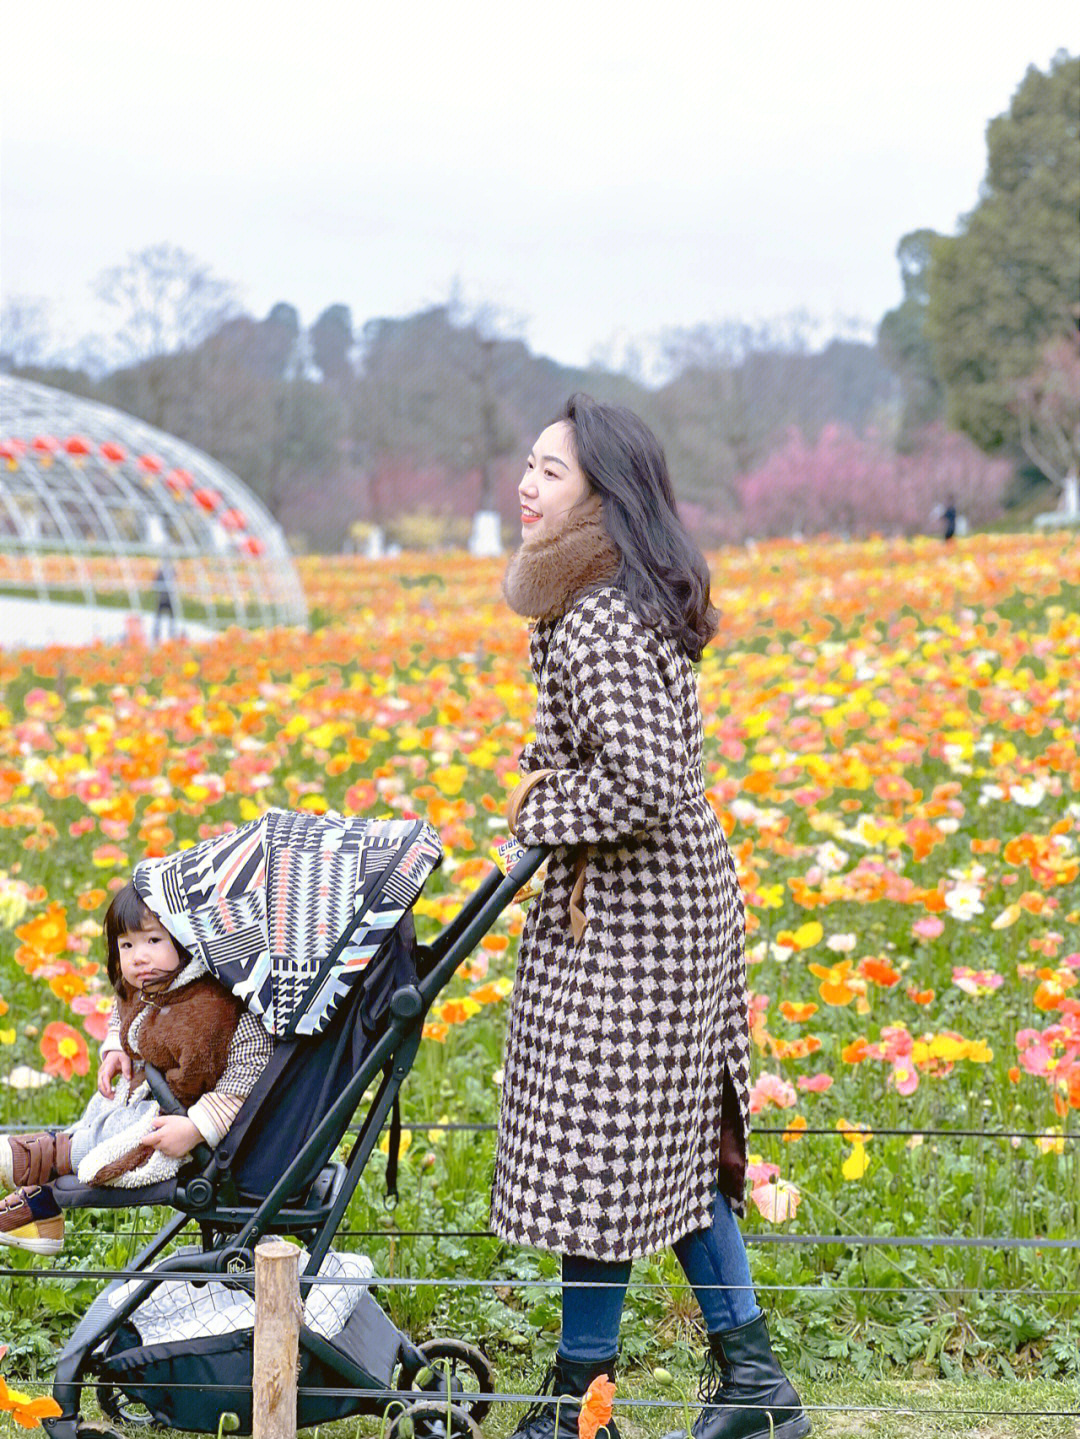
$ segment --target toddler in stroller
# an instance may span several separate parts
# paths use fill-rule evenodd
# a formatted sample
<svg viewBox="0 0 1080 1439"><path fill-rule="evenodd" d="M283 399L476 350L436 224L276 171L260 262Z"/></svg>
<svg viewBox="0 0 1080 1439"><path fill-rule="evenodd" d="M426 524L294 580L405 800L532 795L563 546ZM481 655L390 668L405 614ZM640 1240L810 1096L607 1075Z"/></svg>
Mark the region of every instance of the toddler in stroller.
<svg viewBox="0 0 1080 1439"><path fill-rule="evenodd" d="M101 1054L97 1090L80 1120L66 1129L0 1136L0 1185L15 1190L0 1203L0 1244L42 1254L59 1253L64 1243L64 1219L50 1182L70 1173L91 1186L137 1187L173 1177L184 1158L201 1145L217 1146L271 1055L272 1039L260 1021L208 971L205 961L176 942L128 882L114 897L103 921L108 976L116 996ZM145 1078L146 1062L163 1072L169 1092L186 1113L164 1115Z"/></svg>
<svg viewBox="0 0 1080 1439"><path fill-rule="evenodd" d="M452 1337L416 1345L384 1314L373 1294L370 1264L330 1249L352 1195L389 1119L388 1187L396 1186L397 1094L416 1057L427 1011L454 972L539 866L545 851L529 850L505 877L495 869L431 944L417 945L410 910L441 857L438 835L424 821L373 821L270 811L259 820L194 848L137 866L134 882L139 896L180 946L199 957L274 1037L273 1052L219 1143L168 1179L134 1188L86 1184L76 1173L58 1177L50 1186L60 1209L164 1204L175 1212L120 1277L94 1299L59 1358L53 1392L62 1414L45 1422L55 1439L87 1439L92 1427L79 1416L83 1388L96 1387L101 1408L110 1420L148 1419L178 1429L215 1433L222 1412L237 1413L242 1433L251 1427L253 1337L250 1317L255 1243L265 1235L292 1235L302 1242L299 1425L392 1409L390 1431L426 1436L475 1435L493 1382L481 1352ZM146 1077L163 1109L179 1107L153 1063ZM348 1298L331 1322L317 1299L331 1290ZM360 1123L344 1161L333 1158L360 1107ZM197 1227L198 1243L176 1250L174 1242L189 1224ZM169 1307L179 1320L171 1330L160 1321Z"/></svg>

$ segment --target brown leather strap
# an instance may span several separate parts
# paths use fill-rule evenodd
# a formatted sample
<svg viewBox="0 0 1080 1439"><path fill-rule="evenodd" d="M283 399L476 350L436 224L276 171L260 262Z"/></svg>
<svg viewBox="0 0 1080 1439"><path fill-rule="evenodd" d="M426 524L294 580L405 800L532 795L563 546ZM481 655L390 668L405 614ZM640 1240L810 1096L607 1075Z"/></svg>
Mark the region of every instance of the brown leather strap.
<svg viewBox="0 0 1080 1439"><path fill-rule="evenodd" d="M524 776L509 796L507 804L507 820L511 833L515 833L519 810L525 798L532 788L542 780L554 773L553 769L548 768L534 771Z"/></svg>
<svg viewBox="0 0 1080 1439"><path fill-rule="evenodd" d="M55 1139L56 1145L54 1163L54 1174L57 1177L74 1173L71 1158L71 1136L66 1132L56 1132Z"/></svg>
<svg viewBox="0 0 1080 1439"><path fill-rule="evenodd" d="M70 1150L70 1138L67 1134L55 1135L50 1132L8 1137L12 1155L12 1177L16 1187L44 1185L60 1175L71 1173Z"/></svg>

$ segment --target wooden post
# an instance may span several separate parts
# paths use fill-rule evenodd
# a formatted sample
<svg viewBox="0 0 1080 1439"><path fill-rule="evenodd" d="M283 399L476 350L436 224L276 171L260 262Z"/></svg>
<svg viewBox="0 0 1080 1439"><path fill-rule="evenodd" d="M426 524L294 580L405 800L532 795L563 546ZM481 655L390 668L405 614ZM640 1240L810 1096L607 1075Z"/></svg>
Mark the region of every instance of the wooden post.
<svg viewBox="0 0 1080 1439"><path fill-rule="evenodd" d="M253 1377L253 1439L297 1439L297 1387L299 1328L301 1313L298 1278L299 1249L281 1239L260 1240L255 1250L255 1314Z"/></svg>

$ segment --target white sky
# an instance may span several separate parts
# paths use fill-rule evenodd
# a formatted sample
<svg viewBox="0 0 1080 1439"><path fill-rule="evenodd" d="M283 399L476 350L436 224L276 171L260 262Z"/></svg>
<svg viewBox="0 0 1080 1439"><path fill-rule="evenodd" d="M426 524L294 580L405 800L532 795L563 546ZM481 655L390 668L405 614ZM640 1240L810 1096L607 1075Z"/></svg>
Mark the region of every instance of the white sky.
<svg viewBox="0 0 1080 1439"><path fill-rule="evenodd" d="M828 326L852 316L873 325L901 296L894 248L903 233L925 225L949 232L974 201L985 166L985 123L1006 108L1029 63L1045 69L1057 48L1080 50L1076 0L909 0L905 5L843 0L668 0L643 6L632 0L455 0L306 0L306 4L34 0L4 7L0 93L0 288L49 300L60 343L105 324L90 300L93 277L134 250L165 240L188 249L239 286L243 303L258 316L287 299L309 324L328 303L348 303L357 324L445 300L456 276L470 299L490 301L521 317L530 346L567 363L584 363L597 346L676 324L775 317L804 307Z"/></svg>

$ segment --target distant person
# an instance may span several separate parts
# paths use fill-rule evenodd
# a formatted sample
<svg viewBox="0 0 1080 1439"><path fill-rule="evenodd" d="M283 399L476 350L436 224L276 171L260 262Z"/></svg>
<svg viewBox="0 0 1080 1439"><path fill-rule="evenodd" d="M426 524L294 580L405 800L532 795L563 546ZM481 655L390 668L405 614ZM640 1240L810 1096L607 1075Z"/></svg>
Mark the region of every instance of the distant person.
<svg viewBox="0 0 1080 1439"><path fill-rule="evenodd" d="M950 496L942 512L943 532L943 537L946 542L950 541L955 537L957 530L958 511L955 499Z"/></svg>
<svg viewBox="0 0 1080 1439"><path fill-rule="evenodd" d="M153 629L153 643L158 644L163 626L163 616L168 618L168 638L174 638L176 631L176 612L175 573L171 564L167 561L163 561L155 575L154 586L156 605Z"/></svg>

